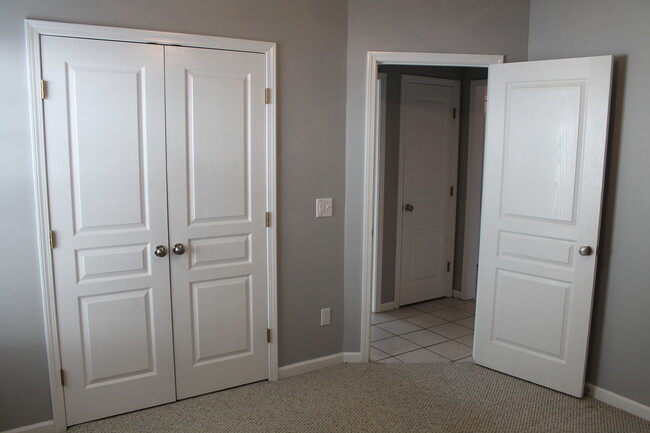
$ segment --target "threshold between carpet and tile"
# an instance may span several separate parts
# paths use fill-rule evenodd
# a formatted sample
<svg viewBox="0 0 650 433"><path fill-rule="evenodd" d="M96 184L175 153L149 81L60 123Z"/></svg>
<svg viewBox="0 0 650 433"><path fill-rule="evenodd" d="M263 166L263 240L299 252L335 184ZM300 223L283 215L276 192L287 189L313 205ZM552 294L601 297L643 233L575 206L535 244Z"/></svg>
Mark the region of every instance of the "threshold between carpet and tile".
<svg viewBox="0 0 650 433"><path fill-rule="evenodd" d="M467 362L416 364L382 363L341 364L275 382L262 382L188 399L165 405L71 427L71 433L226 432L363 432L500 433L508 432L527 433L650 433L650 422L590 398L577 399Z"/></svg>

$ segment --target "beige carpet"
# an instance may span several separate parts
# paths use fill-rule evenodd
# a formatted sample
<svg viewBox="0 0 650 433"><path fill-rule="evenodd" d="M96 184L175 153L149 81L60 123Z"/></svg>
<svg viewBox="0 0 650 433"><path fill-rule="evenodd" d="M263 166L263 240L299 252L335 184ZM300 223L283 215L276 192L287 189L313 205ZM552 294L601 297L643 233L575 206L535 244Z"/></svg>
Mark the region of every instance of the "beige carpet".
<svg viewBox="0 0 650 433"><path fill-rule="evenodd" d="M577 399L468 363L442 364L370 364L345 364L272 383L263 382L198 397L154 408L76 426L69 430L74 433L99 432L363 432L528 433L601 433L650 432L650 422L626 413L590 398Z"/></svg>

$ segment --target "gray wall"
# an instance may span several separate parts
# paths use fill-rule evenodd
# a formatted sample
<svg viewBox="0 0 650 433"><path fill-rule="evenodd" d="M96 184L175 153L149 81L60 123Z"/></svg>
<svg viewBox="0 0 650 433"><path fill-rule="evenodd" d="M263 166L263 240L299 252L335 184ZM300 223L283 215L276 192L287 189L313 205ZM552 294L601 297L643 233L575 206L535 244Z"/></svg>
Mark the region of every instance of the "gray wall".
<svg viewBox="0 0 650 433"><path fill-rule="evenodd" d="M3 0L0 4L0 161L0 223L4 247L0 252L0 431L51 419L35 233L35 218L29 123L24 24L25 18L193 33L278 42L278 183L279 203L278 228L280 366L342 351L343 323L343 230L345 155L346 1L292 0L197 0L186 2L175 0ZM315 197L334 197L334 217L315 220ZM332 307L332 326L320 327L320 308Z"/></svg>
<svg viewBox="0 0 650 433"><path fill-rule="evenodd" d="M457 202L454 268L453 290L460 290L461 281L464 240L466 188L469 124L470 81L487 78L487 68L444 67L393 65L379 66L379 72L387 72L386 130L385 149L383 242L382 261L382 304L394 301L396 260L397 210L400 128L401 102L401 74L460 80L459 139L458 176L456 192Z"/></svg>
<svg viewBox="0 0 650 433"><path fill-rule="evenodd" d="M650 188L650 140L650 85L648 79L650 68L650 3L646 0L531 0L529 51L530 60L612 54L616 56L603 217L600 246L601 252L592 325L592 334L587 377L588 382L646 405L650 405L650 288Z"/></svg>
<svg viewBox="0 0 650 433"><path fill-rule="evenodd" d="M363 196L365 100L365 82L367 51L394 51L505 54L508 62L527 59L528 17L528 1L516 0L496 0L488 2L480 0L415 0L407 2L398 0L348 0L347 84L345 251L345 323L344 346L345 351L355 352L360 350L360 334Z"/></svg>

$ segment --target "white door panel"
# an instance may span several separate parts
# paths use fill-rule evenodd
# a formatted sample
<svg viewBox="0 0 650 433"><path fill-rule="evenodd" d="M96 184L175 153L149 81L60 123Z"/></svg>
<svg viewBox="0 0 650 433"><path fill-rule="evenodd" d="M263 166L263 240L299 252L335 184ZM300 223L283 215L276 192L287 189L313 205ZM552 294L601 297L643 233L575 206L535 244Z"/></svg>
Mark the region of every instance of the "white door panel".
<svg viewBox="0 0 650 433"><path fill-rule="evenodd" d="M174 383L168 259L152 255L155 244L167 245L165 164L163 51L161 47L113 42L49 37L42 37L43 77L49 84L44 110L50 214L57 245L53 252L54 271L62 366L65 372L65 398L68 424L73 424L171 401L174 397Z"/></svg>
<svg viewBox="0 0 650 433"><path fill-rule="evenodd" d="M409 76L403 76L402 87L401 137L402 171L401 230L401 257L399 269L399 305L405 305L451 294L451 272L447 268L447 262L451 260L450 247L455 202L450 195L450 188L455 182L457 146L459 121L453 117L453 111L459 107L460 86L458 81Z"/></svg>
<svg viewBox="0 0 650 433"><path fill-rule="evenodd" d="M570 59L490 66L480 253L479 282L474 357L477 363L577 396L582 395L593 291L602 192L612 57L605 57ZM589 245L595 252L586 256L579 255L579 247Z"/></svg>
<svg viewBox="0 0 650 433"><path fill-rule="evenodd" d="M266 248L264 217L266 209L265 118L264 92L265 84L265 59L263 54L169 47L166 51L166 73L170 244L182 243L186 249L185 255L171 255L177 394L179 399L268 378Z"/></svg>

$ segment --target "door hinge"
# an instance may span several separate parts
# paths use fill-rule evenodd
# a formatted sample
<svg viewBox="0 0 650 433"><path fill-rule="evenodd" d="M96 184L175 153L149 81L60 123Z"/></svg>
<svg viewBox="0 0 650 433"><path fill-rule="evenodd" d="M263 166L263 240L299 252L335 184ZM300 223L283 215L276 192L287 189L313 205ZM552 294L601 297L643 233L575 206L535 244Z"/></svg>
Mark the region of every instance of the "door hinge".
<svg viewBox="0 0 650 433"><path fill-rule="evenodd" d="M447 272L450 272L450 269L451 265L449 261L447 263Z"/></svg>
<svg viewBox="0 0 650 433"><path fill-rule="evenodd" d="M270 104L271 102L271 90L270 88L266 88L265 91L265 104Z"/></svg>
<svg viewBox="0 0 650 433"><path fill-rule="evenodd" d="M64 388L66 385L65 376L65 372L62 368L60 371L61 380L61 384Z"/></svg>
<svg viewBox="0 0 650 433"><path fill-rule="evenodd" d="M271 213L269 212L265 212L265 227L271 227Z"/></svg>
<svg viewBox="0 0 650 433"><path fill-rule="evenodd" d="M457 112L456 108L454 108L452 114L452 118L455 119L456 119L456 112Z"/></svg>
<svg viewBox="0 0 650 433"><path fill-rule="evenodd" d="M271 341L271 329L267 328L267 333L266 331L267 339L267 343L270 343Z"/></svg>
<svg viewBox="0 0 650 433"><path fill-rule="evenodd" d="M50 248L53 249L56 247L56 241L55 232L51 230L49 232L49 240Z"/></svg>
<svg viewBox="0 0 650 433"><path fill-rule="evenodd" d="M454 188L452 185L450 188L450 197L453 197L454 195Z"/></svg>
<svg viewBox="0 0 650 433"><path fill-rule="evenodd" d="M47 83L45 80L41 80L41 98L42 100L46 99L47 95Z"/></svg>

